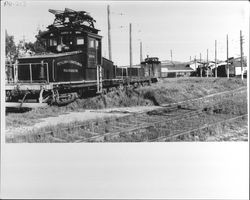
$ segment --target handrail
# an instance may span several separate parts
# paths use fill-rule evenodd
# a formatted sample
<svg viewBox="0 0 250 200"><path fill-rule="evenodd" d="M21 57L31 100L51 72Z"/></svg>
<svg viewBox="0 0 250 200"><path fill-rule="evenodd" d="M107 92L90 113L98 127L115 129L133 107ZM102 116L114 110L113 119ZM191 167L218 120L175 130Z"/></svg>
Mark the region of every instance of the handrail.
<svg viewBox="0 0 250 200"><path fill-rule="evenodd" d="M18 65L26 65L33 64L31 65L35 64L37 65L37 64L41 65L41 61L40 63L18 63ZM16 65L14 64L5 64L5 66L10 65ZM46 61L44 64L48 64Z"/></svg>
<svg viewBox="0 0 250 200"><path fill-rule="evenodd" d="M52 65L52 78L54 82L55 80L55 70L54 66L55 60L53 58Z"/></svg>

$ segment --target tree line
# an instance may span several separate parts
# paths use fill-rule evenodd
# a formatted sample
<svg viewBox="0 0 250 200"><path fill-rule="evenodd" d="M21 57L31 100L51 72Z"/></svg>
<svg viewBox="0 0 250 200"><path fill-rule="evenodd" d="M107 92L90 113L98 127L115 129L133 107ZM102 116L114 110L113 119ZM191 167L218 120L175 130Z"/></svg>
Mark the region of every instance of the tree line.
<svg viewBox="0 0 250 200"><path fill-rule="evenodd" d="M40 29L38 32L38 36L37 34L35 42L27 42L23 40L21 40L17 43L19 44L15 44L13 35L8 34L7 29L5 32L5 51L6 61L9 62L14 62L16 61L18 57L27 52L31 54L44 53L46 52L46 49L44 45L39 36L42 32Z"/></svg>

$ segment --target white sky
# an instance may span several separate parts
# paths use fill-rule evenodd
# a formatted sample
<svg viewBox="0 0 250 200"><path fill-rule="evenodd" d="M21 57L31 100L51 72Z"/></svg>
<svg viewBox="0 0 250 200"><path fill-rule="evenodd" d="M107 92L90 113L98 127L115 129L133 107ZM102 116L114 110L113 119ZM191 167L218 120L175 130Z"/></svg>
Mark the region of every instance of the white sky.
<svg viewBox="0 0 250 200"><path fill-rule="evenodd" d="M122 65L129 65L129 23L132 22L133 60L133 64L139 63L139 44L141 40L143 44L143 57L150 56L156 56L163 60L170 59L170 51L172 48L173 54L173 60L185 61L189 61L190 56L199 58L202 52L202 58L206 58L206 52L209 48L209 59L214 59L214 44L217 39L218 58L223 60L226 59L226 35L229 34L229 56L239 56L240 52L240 41L239 43L240 30L243 30L244 42L244 54L248 55L249 6L248 2L229 1L217 2L216 1L206 2L185 1L181 2L177 1L173 2L165 1L158 2L148 1L141 1L137 2L133 1L122 2L102 1L94 1L90 2L84 1L9 1L9 5L2 4L2 26L6 29L9 34L14 35L15 41L19 41L24 36L27 41L34 41L38 27L44 29L54 21L54 15L48 12L48 9L64 10L65 7L79 11L84 10L90 13L93 18L97 20L96 28L101 30L99 34L103 36L103 56L108 57L107 38L107 5L110 4L111 14L112 57L115 64Z"/></svg>

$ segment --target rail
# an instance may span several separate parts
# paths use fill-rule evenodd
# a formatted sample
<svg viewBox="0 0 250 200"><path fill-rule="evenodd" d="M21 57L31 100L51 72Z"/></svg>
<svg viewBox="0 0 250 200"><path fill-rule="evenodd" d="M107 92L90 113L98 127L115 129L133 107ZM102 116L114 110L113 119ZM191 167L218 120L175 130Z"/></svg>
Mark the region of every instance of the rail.
<svg viewBox="0 0 250 200"><path fill-rule="evenodd" d="M246 117L247 116L249 115L247 114L243 114L245 115L239 115L241 116L234 117L224 120L219 121L214 123L207 124L203 126L193 129L185 131L181 132L183 131L178 132L174 134L168 135L170 136L165 136L159 137L155 139L150 140L149 142L154 142L159 141L166 140L179 137L185 135L189 134L193 132L202 130L217 125L231 121Z"/></svg>

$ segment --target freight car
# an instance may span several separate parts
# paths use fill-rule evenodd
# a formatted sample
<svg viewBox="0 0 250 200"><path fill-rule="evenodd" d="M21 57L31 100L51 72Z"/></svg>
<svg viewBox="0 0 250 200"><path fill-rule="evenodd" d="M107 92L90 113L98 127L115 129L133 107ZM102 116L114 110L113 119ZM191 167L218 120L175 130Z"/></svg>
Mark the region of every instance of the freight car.
<svg viewBox="0 0 250 200"><path fill-rule="evenodd" d="M42 40L48 52L42 55L36 55L19 58L15 64L7 65L7 71L8 75L5 89L6 91L6 107L30 107L37 106L36 102L39 106L51 104L63 105L73 101L80 96L84 96L89 91L93 91L97 93L101 93L105 90L112 87L118 87L121 85L147 82L151 82L151 77L143 77L139 76L131 78L128 73L123 79L116 75L117 68L112 61L102 57L102 36L98 35L99 30L94 27L95 20L85 11L76 11L66 8L65 11L51 10L48 11L55 15L55 19L52 25L48 26L46 31L42 32L38 37Z"/></svg>

